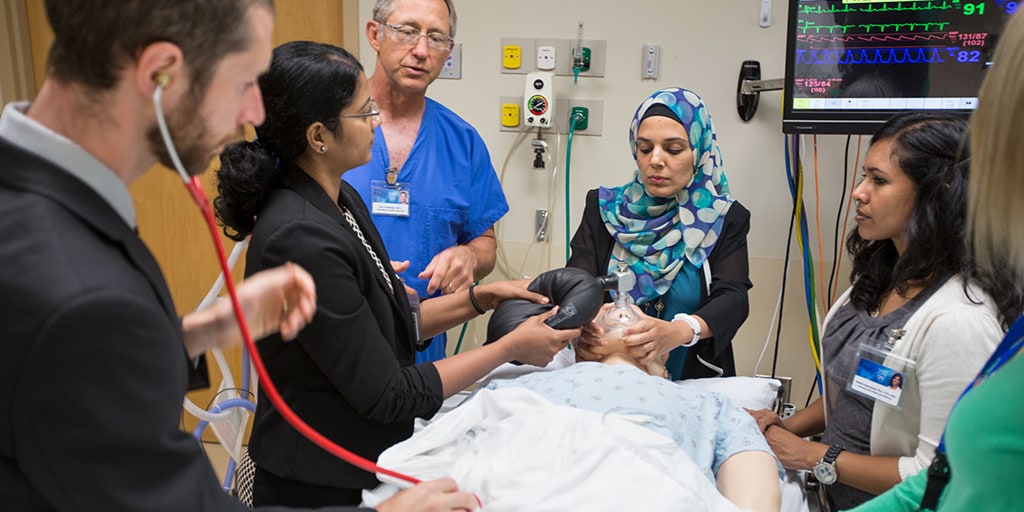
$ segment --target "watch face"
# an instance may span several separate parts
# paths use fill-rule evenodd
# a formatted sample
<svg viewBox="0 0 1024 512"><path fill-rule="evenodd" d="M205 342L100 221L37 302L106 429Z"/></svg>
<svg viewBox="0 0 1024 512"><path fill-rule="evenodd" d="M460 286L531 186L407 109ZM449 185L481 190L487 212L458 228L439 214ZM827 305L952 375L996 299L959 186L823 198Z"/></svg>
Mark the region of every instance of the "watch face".
<svg viewBox="0 0 1024 512"><path fill-rule="evenodd" d="M813 472L818 481L826 485L832 485L837 479L837 474L833 464L823 462L819 462L813 467Z"/></svg>

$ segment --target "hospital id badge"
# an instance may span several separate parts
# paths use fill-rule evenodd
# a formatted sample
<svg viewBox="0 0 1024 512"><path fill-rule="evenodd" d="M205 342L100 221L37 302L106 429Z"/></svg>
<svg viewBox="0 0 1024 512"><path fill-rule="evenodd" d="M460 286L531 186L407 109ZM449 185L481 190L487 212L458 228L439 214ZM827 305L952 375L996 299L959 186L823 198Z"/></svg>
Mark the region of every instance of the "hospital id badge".
<svg viewBox="0 0 1024 512"><path fill-rule="evenodd" d="M371 183L371 196L372 200L371 209L372 214L402 217L408 217L410 213L409 204L410 206L411 196L409 183L405 182L396 182L390 185L387 181L381 180L373 180Z"/></svg>
<svg viewBox="0 0 1024 512"><path fill-rule="evenodd" d="M856 359L858 363L855 373L847 388L851 392L898 409L903 388L916 365L915 361L892 354L892 350L906 332L901 329L890 329L887 341L866 340L859 343Z"/></svg>

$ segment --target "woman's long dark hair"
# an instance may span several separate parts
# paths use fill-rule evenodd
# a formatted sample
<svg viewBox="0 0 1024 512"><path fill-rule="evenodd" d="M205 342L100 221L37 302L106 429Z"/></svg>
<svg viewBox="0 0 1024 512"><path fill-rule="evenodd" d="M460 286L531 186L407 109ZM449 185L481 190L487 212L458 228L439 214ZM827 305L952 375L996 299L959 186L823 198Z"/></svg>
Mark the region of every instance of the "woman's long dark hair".
<svg viewBox="0 0 1024 512"><path fill-rule="evenodd" d="M243 240L253 229L256 217L280 178L281 171L307 150L306 129L315 122L320 122L334 134L340 129L340 112L351 103L363 68L357 59L344 49L332 45L305 41L295 41L280 45L274 50L270 68L259 80L266 116L265 122L256 129L257 140L229 145L220 156L221 167L217 172L219 196L214 201L217 216L224 229L225 235L237 241Z"/></svg>
<svg viewBox="0 0 1024 512"><path fill-rule="evenodd" d="M915 183L916 199L907 227L907 246L901 258L891 240L869 241L862 239L856 230L847 238L847 248L853 257L851 302L857 307L869 311L877 307L885 293L892 289L904 294L911 283L933 283L958 274L964 278L965 294L968 282L977 285L993 299L1005 329L1020 315L1024 304L1024 292L1018 280L1011 277L986 274L979 271L967 242L967 198L970 161L967 120L955 114L917 112L898 114L885 123L872 137L871 144L891 139L893 155L901 169ZM967 296L971 301L979 301L978 297Z"/></svg>
<svg viewBox="0 0 1024 512"><path fill-rule="evenodd" d="M848 236L846 245L853 258L851 302L857 307L869 311L876 308L885 294L893 288L902 295L911 283L928 283L960 273L968 276L971 267L965 241L966 209L969 152L967 140L968 124L965 118L952 114L924 112L899 113L886 122L872 137L871 145L887 140L892 142L892 157L916 187L916 198L906 229L907 246L901 258L892 240L865 241L856 229Z"/></svg>

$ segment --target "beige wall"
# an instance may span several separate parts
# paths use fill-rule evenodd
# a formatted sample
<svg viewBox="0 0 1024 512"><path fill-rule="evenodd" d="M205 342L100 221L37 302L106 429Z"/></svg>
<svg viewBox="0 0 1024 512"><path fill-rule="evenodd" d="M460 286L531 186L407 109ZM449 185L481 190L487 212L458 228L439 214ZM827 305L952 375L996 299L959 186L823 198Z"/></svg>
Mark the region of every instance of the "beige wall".
<svg viewBox="0 0 1024 512"><path fill-rule="evenodd" d="M605 78L583 77L573 86L571 77L555 77L555 99L599 99L604 101L602 136L577 136L572 147L569 225L573 231L581 216L586 189L626 182L634 168L627 144L628 123L638 103L657 88L679 85L700 92L712 112L733 194L753 212L749 245L751 261L751 314L735 341L740 374L751 374L768 332L779 291L791 205L785 174L781 117L781 90L762 93L756 117L744 124L736 113L735 100L739 68L742 60L759 60L765 80L784 76L786 2L774 1L771 27L758 27L759 1L634 0L626 4L604 0L455 0L458 11L457 41L462 43L462 79L436 81L429 95L450 107L477 127L488 146L496 169L508 158L502 181L512 209L499 226L499 241L508 255L512 274L531 274L563 265L565 236L564 137L558 154L560 163L555 185L550 188L548 175L531 167L533 153L527 141L512 149L517 133L499 131L499 97L523 95L524 76L500 73L501 37L575 38L577 21L584 21L584 38L608 41ZM794 242L778 372L794 378L795 394L806 396L814 375L807 341L808 324L802 285L800 259ZM819 136L818 158L824 259L831 264L831 239L842 188L844 136ZM807 204L817 270L819 266L814 215L815 187L812 137L806 137ZM530 246L535 210L553 202L550 245ZM640 79L642 45L648 43L661 45L660 79ZM364 65L372 72L375 55L363 37L360 50ZM361 25L371 16L373 0L358 0ZM770 350L758 371L770 374ZM549 134L547 141L553 149L558 141ZM841 273L845 287L847 271Z"/></svg>

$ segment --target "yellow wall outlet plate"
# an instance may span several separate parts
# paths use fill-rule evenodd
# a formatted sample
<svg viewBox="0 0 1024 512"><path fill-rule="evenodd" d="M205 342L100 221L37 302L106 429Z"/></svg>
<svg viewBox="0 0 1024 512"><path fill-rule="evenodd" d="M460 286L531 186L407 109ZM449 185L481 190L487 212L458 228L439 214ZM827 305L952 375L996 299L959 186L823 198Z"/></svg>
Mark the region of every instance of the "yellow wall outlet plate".
<svg viewBox="0 0 1024 512"><path fill-rule="evenodd" d="M519 126L520 118L520 107L518 104L510 103L502 104L501 115L501 125L507 127L515 127Z"/></svg>
<svg viewBox="0 0 1024 512"><path fill-rule="evenodd" d="M507 69L517 69L521 67L522 50L520 46L516 45L508 45L503 48L502 56L503 54L503 67Z"/></svg>

